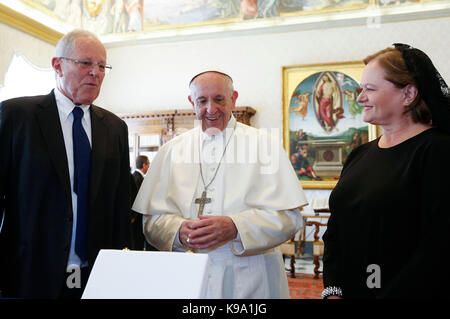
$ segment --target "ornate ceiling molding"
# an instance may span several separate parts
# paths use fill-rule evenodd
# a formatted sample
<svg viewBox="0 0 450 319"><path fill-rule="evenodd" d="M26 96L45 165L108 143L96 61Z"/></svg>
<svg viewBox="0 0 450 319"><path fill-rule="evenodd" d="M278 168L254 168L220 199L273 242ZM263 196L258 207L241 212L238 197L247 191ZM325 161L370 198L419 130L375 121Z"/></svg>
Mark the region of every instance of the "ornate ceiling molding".
<svg viewBox="0 0 450 319"><path fill-rule="evenodd" d="M369 5L352 7L340 10L319 10L312 12L286 14L278 17L255 19L242 21L238 19L222 21L181 25L163 25L152 28L144 27L143 31L139 32L116 33L98 35L106 47L113 47L129 45L202 39L216 37L240 36L254 34L286 32L349 26L366 25L370 27L376 27L380 24L412 20L437 18L450 16L450 0L422 0L418 2L410 2L396 6L378 6L376 1L386 2L391 0L370 0ZM4 23L49 43L55 45L61 36L75 27L68 24L64 21L56 22L56 15L49 10L39 10L26 5L20 1L0 0L0 22Z"/></svg>
<svg viewBox="0 0 450 319"><path fill-rule="evenodd" d="M0 21L14 28L40 39L53 45L56 45L57 41L63 36L63 34L37 21L2 4L0 4Z"/></svg>

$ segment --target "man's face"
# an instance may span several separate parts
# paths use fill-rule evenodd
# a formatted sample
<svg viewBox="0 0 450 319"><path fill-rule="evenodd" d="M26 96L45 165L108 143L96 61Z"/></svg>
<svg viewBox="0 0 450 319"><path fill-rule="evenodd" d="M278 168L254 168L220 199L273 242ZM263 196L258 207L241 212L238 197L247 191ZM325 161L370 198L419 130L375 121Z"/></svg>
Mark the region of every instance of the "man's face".
<svg viewBox="0 0 450 319"><path fill-rule="evenodd" d="M148 160L144 165L143 163L142 171L144 175L146 174L149 168L150 163Z"/></svg>
<svg viewBox="0 0 450 319"><path fill-rule="evenodd" d="M79 37L75 42L75 46L73 51L66 58L74 59L83 62L91 62L95 64L91 67L86 67L74 61L58 57L52 58L52 64L57 74L57 86L63 94L71 100L75 104L79 104L90 105L99 95L101 86L105 73L99 69L98 64L106 64L106 51L101 43L95 39L87 37Z"/></svg>
<svg viewBox="0 0 450 319"><path fill-rule="evenodd" d="M238 96L237 91L233 91L229 85L228 78L222 74L214 72L208 72L198 76L191 85L191 95L189 96L189 100L193 106L195 112L198 119L202 121L202 130L204 131L208 130L213 135L218 133L217 130L222 131L226 128L231 116L232 111L235 107L236 100ZM215 133L208 129L217 129Z"/></svg>

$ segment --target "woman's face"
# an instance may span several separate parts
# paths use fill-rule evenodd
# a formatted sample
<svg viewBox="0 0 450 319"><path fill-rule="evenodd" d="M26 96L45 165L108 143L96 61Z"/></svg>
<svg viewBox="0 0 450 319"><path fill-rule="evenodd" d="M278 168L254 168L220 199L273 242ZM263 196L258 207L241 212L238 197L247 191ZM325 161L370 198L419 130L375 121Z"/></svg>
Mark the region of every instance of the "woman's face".
<svg viewBox="0 0 450 319"><path fill-rule="evenodd" d="M405 102L405 93L403 88L398 88L391 82L385 79L385 72L376 59L369 62L363 70L361 83L362 91L358 97L357 101L364 106L363 120L371 124L378 125L390 125L402 120L406 116L404 112L406 107Z"/></svg>

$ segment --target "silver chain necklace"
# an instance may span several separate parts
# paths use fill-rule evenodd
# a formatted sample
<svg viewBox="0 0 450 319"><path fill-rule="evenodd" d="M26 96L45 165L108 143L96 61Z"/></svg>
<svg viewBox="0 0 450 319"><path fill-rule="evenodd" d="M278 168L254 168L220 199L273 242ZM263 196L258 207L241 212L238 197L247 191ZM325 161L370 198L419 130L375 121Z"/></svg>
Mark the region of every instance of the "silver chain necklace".
<svg viewBox="0 0 450 319"><path fill-rule="evenodd" d="M207 198L206 195L208 187L209 187L214 180L217 174L225 154L228 146L235 131L236 125L237 125L237 121L236 121L231 134L226 144L218 165L211 180L210 180L208 184L206 184L203 176L201 159L200 146L199 149L199 156L200 172L202 180L204 186L204 190L201 197L195 199L195 203L200 205L199 206L198 215L202 215L205 204L209 203L211 202L211 198Z"/></svg>

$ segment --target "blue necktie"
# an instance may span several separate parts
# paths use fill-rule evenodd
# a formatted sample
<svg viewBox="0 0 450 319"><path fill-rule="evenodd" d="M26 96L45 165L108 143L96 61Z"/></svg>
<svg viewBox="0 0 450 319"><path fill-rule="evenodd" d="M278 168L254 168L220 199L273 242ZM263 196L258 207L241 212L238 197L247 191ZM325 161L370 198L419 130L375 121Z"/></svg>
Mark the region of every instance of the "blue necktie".
<svg viewBox="0 0 450 319"><path fill-rule="evenodd" d="M88 253L87 229L88 227L88 196L90 175L91 155L91 149L89 141L85 131L82 125L82 120L84 113L82 109L76 106L72 111L74 118L72 130L73 136L74 175L74 191L77 195L77 218L76 231L75 252L80 258L82 262L87 261Z"/></svg>

